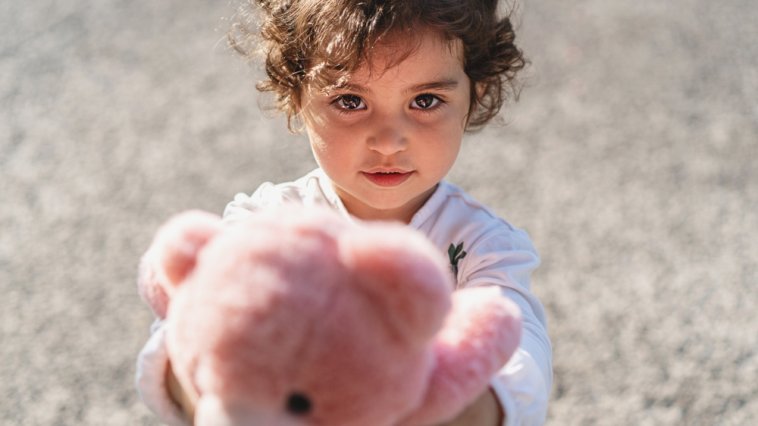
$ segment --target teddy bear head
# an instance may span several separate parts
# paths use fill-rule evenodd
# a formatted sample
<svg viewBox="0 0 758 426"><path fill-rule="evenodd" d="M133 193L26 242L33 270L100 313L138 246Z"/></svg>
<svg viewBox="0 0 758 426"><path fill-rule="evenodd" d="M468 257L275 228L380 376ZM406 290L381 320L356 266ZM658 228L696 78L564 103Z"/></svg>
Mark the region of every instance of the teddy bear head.
<svg viewBox="0 0 758 426"><path fill-rule="evenodd" d="M222 224L220 218L205 213L191 212L180 215L163 227L151 249L159 289L142 289L143 293L159 294L154 311L167 317L167 348L178 382L199 394L195 424L274 425L393 425L422 403L436 362L433 341L451 307L452 275L442 256L424 237L399 224L351 222L328 210L291 207L261 210L234 224Z"/></svg>

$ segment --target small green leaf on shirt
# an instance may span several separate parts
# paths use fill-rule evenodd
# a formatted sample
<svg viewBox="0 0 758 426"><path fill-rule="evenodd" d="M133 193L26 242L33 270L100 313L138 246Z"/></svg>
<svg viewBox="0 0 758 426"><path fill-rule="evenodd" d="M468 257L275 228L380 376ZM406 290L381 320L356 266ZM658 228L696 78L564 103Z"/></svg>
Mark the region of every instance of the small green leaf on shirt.
<svg viewBox="0 0 758 426"><path fill-rule="evenodd" d="M448 249L448 254L452 270L455 275L459 274L458 273L458 262L466 256L467 252L463 250L464 242L462 242L457 245L451 243Z"/></svg>

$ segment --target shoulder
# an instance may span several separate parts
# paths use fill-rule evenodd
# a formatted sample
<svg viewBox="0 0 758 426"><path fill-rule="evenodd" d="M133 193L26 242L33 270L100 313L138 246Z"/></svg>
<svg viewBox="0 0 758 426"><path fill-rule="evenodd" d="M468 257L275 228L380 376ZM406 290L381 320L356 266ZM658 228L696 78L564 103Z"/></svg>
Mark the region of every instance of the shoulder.
<svg viewBox="0 0 758 426"><path fill-rule="evenodd" d="M495 243L501 248L529 248L533 250L533 246L527 233L512 224L494 212L488 207L455 185L448 182L442 181L437 191L414 219L415 225L433 239L450 238L459 240L464 239L471 245L479 245Z"/></svg>
<svg viewBox="0 0 758 426"><path fill-rule="evenodd" d="M424 208L428 208L418 219L418 228L428 236L443 252L447 253L461 286L475 285L486 282L525 288L529 288L529 275L539 264L539 257L532 241L527 232L513 225L458 187L447 182L443 182Z"/></svg>

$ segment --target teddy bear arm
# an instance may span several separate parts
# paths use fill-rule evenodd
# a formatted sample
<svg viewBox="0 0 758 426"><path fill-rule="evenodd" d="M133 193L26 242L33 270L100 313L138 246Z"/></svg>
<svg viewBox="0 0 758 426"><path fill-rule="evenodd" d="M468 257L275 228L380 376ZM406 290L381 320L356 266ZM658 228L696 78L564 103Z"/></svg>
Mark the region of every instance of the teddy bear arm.
<svg viewBox="0 0 758 426"><path fill-rule="evenodd" d="M435 344L436 365L431 377L423 403L403 424L410 425L436 424L452 419L486 390L490 379L508 360L518 347L521 335L521 316L518 307L512 302L502 296L498 288L490 287L457 290L453 295L453 308L445 321L445 325L438 335Z"/></svg>

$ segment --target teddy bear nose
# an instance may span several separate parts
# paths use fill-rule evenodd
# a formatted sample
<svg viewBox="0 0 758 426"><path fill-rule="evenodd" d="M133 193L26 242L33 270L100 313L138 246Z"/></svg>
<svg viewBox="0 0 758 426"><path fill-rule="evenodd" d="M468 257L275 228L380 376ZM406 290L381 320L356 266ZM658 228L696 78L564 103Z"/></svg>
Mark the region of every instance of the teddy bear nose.
<svg viewBox="0 0 758 426"><path fill-rule="evenodd" d="M289 413L300 416L308 414L312 408L312 404L309 398L305 395L301 393L294 392L287 398L286 408Z"/></svg>

